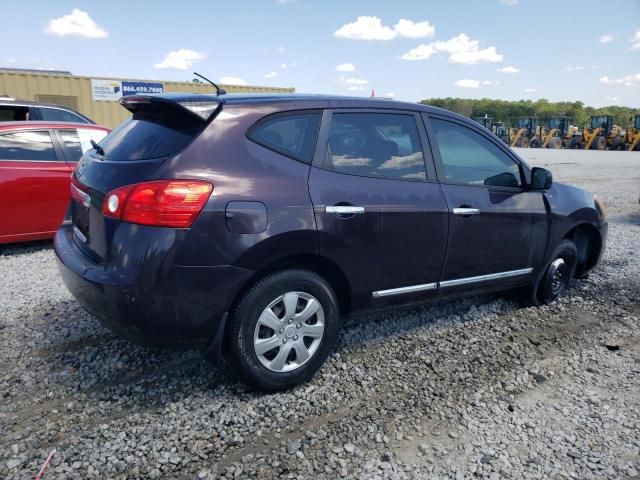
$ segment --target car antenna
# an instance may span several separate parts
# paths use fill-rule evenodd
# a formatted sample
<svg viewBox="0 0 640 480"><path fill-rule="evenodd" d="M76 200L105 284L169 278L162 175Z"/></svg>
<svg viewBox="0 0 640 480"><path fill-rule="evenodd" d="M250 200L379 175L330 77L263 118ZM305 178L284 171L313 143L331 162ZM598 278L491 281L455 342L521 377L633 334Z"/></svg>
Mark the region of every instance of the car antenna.
<svg viewBox="0 0 640 480"><path fill-rule="evenodd" d="M224 89L220 88L217 84L212 81L204 76L196 72L194 72L195 75L201 78L215 87L217 96L222 95L227 93Z"/></svg>

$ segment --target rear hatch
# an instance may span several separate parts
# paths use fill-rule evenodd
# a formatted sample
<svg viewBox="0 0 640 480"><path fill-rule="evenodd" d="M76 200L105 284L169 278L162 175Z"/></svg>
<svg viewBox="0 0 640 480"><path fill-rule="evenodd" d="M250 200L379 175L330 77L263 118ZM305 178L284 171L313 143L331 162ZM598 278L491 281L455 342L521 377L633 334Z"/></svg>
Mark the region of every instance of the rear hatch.
<svg viewBox="0 0 640 480"><path fill-rule="evenodd" d="M75 244L96 263L102 262L108 251L115 229L120 222L102 215L103 200L108 193L119 187L136 184L151 179L153 174L165 160L176 155L189 145L215 117L222 105L222 101L215 96L186 94L168 94L159 96L129 96L122 99L121 104L131 112L132 116L109 134L93 149L86 152L73 173L71 189L72 198L70 210Z"/></svg>

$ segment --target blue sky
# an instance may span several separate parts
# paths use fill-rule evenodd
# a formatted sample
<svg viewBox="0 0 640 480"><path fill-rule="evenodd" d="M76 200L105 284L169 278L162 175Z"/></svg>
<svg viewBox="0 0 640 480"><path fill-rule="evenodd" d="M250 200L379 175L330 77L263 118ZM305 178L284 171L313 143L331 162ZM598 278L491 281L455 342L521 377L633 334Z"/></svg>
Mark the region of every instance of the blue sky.
<svg viewBox="0 0 640 480"><path fill-rule="evenodd" d="M485 0L481 1L375 0L237 0L233 2L199 1L58 1L0 0L0 67L51 68L99 78L108 76L168 80L191 80L195 70L215 80L230 79L252 85L292 86L298 91L369 96L373 88L378 96L394 95L398 99L416 101L423 98L451 96L473 98L576 100L598 106L614 104L640 106L640 3L636 0L584 1L580 2L554 1L555 10L544 0Z"/></svg>

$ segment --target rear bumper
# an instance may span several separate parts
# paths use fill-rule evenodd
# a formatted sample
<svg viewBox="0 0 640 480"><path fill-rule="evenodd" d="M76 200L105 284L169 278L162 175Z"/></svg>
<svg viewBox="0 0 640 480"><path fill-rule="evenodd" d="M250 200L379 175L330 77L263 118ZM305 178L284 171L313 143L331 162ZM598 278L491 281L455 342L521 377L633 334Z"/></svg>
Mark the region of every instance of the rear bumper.
<svg viewBox="0 0 640 480"><path fill-rule="evenodd" d="M54 247L57 257L59 269L65 285L86 310L115 332L139 344L158 346L204 347L220 339L227 311L243 284L249 279L253 272L248 270L230 266L185 267L173 264L171 255L160 261L157 255L146 255L136 261L128 259L125 252L113 253L106 265L95 264L75 246L70 226L63 226L54 237ZM145 250L143 245L136 243L136 251ZM152 253L154 245L150 244L147 252Z"/></svg>

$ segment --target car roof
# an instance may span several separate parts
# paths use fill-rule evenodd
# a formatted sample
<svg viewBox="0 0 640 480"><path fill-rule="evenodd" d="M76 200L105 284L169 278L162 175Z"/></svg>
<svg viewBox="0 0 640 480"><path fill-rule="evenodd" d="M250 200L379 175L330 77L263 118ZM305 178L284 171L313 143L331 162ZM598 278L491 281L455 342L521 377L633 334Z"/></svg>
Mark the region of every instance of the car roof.
<svg viewBox="0 0 640 480"><path fill-rule="evenodd" d="M6 122L0 122L0 130L17 130L40 129L44 128L47 129L83 128L96 129L110 131L111 129L107 127L99 125L80 122L45 121L8 121Z"/></svg>
<svg viewBox="0 0 640 480"><path fill-rule="evenodd" d="M266 103L303 103L307 105L317 102L319 107L329 108L336 107L369 108L399 109L452 114L449 111L427 105L380 98L354 97L334 95L289 93L231 93L219 95L173 92L161 94L136 95L140 97L155 97L174 102L194 102L192 101L219 103L234 105Z"/></svg>

